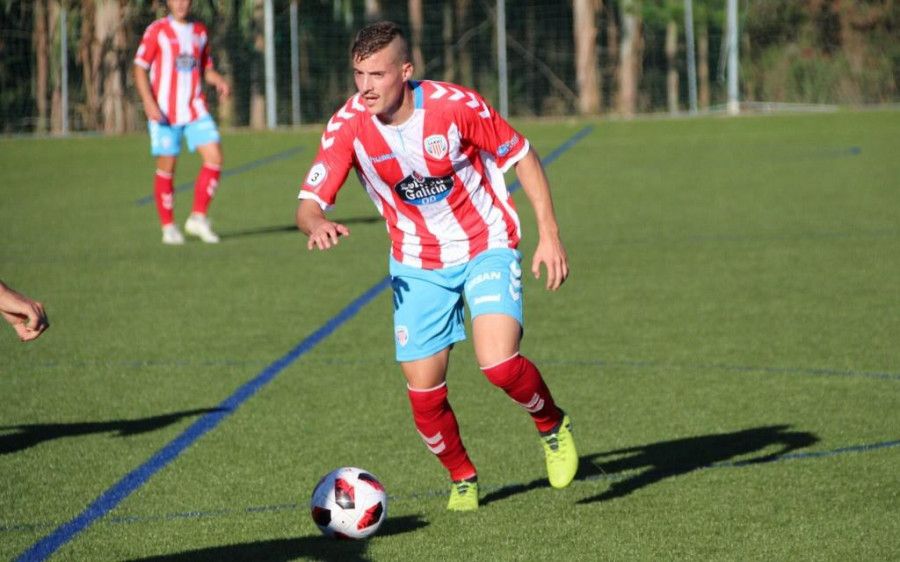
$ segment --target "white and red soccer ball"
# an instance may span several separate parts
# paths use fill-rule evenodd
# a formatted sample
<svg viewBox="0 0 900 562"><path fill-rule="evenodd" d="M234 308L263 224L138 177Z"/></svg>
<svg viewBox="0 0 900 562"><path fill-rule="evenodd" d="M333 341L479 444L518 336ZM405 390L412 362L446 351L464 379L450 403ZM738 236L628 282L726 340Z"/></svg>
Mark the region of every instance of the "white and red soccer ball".
<svg viewBox="0 0 900 562"><path fill-rule="evenodd" d="M311 514L316 525L326 536L347 539L365 539L376 532L387 516L387 497L383 486L375 476L363 469L352 467L342 467L331 472L321 479L313 491L311 502Z"/></svg>

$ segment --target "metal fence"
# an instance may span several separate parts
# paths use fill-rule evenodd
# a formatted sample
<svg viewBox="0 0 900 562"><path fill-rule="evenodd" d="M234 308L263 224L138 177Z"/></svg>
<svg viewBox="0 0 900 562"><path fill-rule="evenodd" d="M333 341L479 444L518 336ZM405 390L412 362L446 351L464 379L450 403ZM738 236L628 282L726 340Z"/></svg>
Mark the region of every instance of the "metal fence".
<svg viewBox="0 0 900 562"><path fill-rule="evenodd" d="M355 31L368 20L389 18L405 27L410 38L417 77L453 81L478 89L501 111L515 116L708 112L793 104L867 104L896 102L900 47L897 37L898 13L893 1L759 0L416 0L393 2L373 0L194 0L194 14L208 25L216 67L231 80L233 95L227 100L208 93L212 109L223 126L263 128L324 121L354 90L347 52ZM143 129L144 119L131 74L133 56L144 27L165 12L163 0L8 0L0 3L0 133L93 131L118 132Z"/></svg>

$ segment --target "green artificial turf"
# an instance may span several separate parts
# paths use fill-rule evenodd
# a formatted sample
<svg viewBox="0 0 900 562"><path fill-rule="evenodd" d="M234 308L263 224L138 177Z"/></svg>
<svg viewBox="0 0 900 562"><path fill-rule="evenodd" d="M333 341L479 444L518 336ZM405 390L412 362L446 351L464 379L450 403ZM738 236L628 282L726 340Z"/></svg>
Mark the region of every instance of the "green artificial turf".
<svg viewBox="0 0 900 562"><path fill-rule="evenodd" d="M455 348L449 376L451 397L471 456L479 468L483 507L470 515L446 512L447 477L412 426L403 379L393 359L390 293L382 290L326 337L283 366L268 384L56 552L59 560L884 560L900 558L900 213L900 112L874 112L673 120L516 123L545 157L589 124L594 129L546 167L573 273L559 293L545 292L541 281L526 280L526 336L522 345L573 420L581 461L579 478L565 491L548 488L539 441L527 416L481 376L468 342ZM330 252L309 252L293 224L297 189L316 151L320 130L224 135L225 175L211 213L223 243L163 247L150 194L153 168L145 136L0 141L0 279L45 303L53 327L37 341L21 345L8 327L0 327L0 559L13 559L65 523L239 389L282 358L385 278L388 242L383 223L353 177L342 192L332 217L349 225L352 234ZM308 496L322 475L342 465L360 466L379 476L389 492L388 522L367 542L335 542L321 536L307 513ZM536 241L533 217L523 192L518 192L526 272ZM183 156L175 183L191 183L199 165L196 155ZM176 196L176 218L182 223L190 208L190 188Z"/></svg>

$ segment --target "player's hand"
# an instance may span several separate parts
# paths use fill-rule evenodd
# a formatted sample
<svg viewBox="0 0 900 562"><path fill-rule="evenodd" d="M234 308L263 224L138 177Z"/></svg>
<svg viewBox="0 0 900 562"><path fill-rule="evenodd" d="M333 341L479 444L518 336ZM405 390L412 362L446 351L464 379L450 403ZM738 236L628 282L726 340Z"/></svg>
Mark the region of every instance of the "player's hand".
<svg viewBox="0 0 900 562"><path fill-rule="evenodd" d="M158 105L154 102L144 102L144 110L148 120L160 123L165 122L165 118L163 114Z"/></svg>
<svg viewBox="0 0 900 562"><path fill-rule="evenodd" d="M320 250L326 250L338 244L339 237L344 236L349 236L350 232L348 228L341 224L325 220L315 227L315 228L309 235L307 246L310 251L317 247Z"/></svg>
<svg viewBox="0 0 900 562"><path fill-rule="evenodd" d="M569 273L568 260L566 252L559 238L557 237L551 239L541 238L535 251L532 261L531 269L536 279L540 279L541 273L541 264L543 264L547 271L546 282L546 289L553 291L557 290L565 281Z"/></svg>
<svg viewBox="0 0 900 562"><path fill-rule="evenodd" d="M0 312L5 320L13 327L22 341L31 341L40 336L50 325L45 311L41 303L30 299L8 289L4 299L3 308Z"/></svg>
<svg viewBox="0 0 900 562"><path fill-rule="evenodd" d="M230 96L230 87L226 80L220 80L216 85L216 90L219 97L224 98Z"/></svg>

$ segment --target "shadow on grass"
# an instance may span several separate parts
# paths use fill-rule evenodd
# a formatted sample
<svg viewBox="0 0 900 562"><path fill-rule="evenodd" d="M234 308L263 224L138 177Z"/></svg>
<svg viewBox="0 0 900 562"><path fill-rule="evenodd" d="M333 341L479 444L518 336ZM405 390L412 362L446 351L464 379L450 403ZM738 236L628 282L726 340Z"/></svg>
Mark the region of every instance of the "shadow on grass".
<svg viewBox="0 0 900 562"><path fill-rule="evenodd" d="M296 225L292 224L284 225L269 226L235 231L229 231L219 232L221 239L229 239L263 235L287 233L297 233L298 229ZM357 217L350 217L342 219L338 218L333 219L334 221L345 225L381 223L385 220L381 216L373 215L375 216Z"/></svg>
<svg viewBox="0 0 900 562"><path fill-rule="evenodd" d="M364 562L370 560L367 556L367 541L336 540L317 535L290 539L277 539L205 548L164 555L135 559L129 562L218 562L222 561L237 562L285 562L299 558L329 562L333 561ZM386 519L378 533L378 537L390 536L415 531L428 525L420 516L405 516Z"/></svg>
<svg viewBox="0 0 900 562"><path fill-rule="evenodd" d="M80 436L99 433L117 432L120 438L158 430L178 422L184 418L222 411L217 409L198 409L132 420L115 420L99 422L93 422L46 424L27 424L12 426L0 426L0 432L15 431L12 433L0 434L0 455L15 453L54 439Z"/></svg>
<svg viewBox="0 0 900 562"><path fill-rule="evenodd" d="M656 483L667 478L678 476L697 470L719 466L744 466L778 461L788 453L818 443L818 437L808 432L789 431L790 425L773 425L728 433L708 435L673 440L581 456L576 480L612 481L610 487L598 495L580 500L578 504L586 504L623 497L639 489ZM486 495L480 503L485 504L535 489L549 487L547 479L539 479L526 484L507 486ZM779 451L750 458L742 458L773 446L780 446Z"/></svg>

